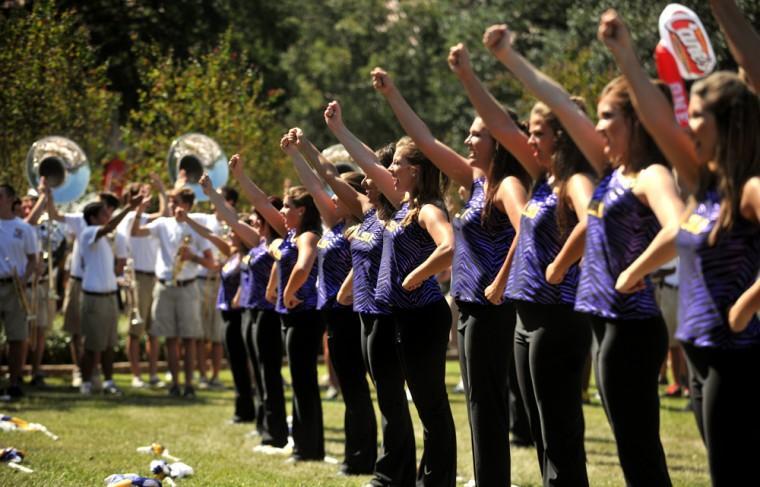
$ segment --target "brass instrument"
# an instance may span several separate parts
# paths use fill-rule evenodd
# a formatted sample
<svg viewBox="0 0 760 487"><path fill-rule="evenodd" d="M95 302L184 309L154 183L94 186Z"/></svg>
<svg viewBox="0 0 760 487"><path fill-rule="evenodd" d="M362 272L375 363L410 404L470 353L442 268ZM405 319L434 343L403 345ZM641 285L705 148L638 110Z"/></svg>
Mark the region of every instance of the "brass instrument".
<svg viewBox="0 0 760 487"><path fill-rule="evenodd" d="M127 260L124 272L125 278L126 295L129 307L129 312L128 316L130 321L130 326L139 326L145 322L141 316L137 300L137 296L136 285L137 285L136 276L133 259L129 258Z"/></svg>
<svg viewBox="0 0 760 487"><path fill-rule="evenodd" d="M182 271L184 267L186 261L181 258L184 249L188 248L192 240L191 235L185 235L182 240L182 244L179 246L175 255L173 268L172 279L173 285L176 286L178 285L178 277Z"/></svg>
<svg viewBox="0 0 760 487"><path fill-rule="evenodd" d="M170 178L173 184L177 181L180 171L184 171L187 180L185 186L194 190L196 201L207 201L208 199L198 182L204 172L208 174L214 188L220 188L226 184L229 176L229 171L227 163L227 157L217 142L205 135L198 133L188 133L174 140L170 147L167 158Z"/></svg>
<svg viewBox="0 0 760 487"><path fill-rule="evenodd" d="M26 316L26 322L33 322L36 318L33 310L27 298L26 291L24 283L22 283L17 271L16 267L12 265L11 260L7 257L4 259L9 263L12 270L11 274L14 287L19 301Z"/></svg>

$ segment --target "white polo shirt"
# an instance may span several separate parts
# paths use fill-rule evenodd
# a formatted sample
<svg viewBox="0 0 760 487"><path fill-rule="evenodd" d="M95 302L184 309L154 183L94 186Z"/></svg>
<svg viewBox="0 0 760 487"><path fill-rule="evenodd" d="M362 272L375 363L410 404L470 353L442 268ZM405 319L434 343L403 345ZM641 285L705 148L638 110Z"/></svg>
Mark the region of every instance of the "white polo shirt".
<svg viewBox="0 0 760 487"><path fill-rule="evenodd" d="M109 236L104 236L96 240L97 233L101 226L89 225L80 234L80 252L83 273L82 286L83 291L103 293L116 291L118 287L115 272L115 262L114 251L117 258L127 258L127 246L123 235L117 233L113 234L113 243Z"/></svg>
<svg viewBox="0 0 760 487"><path fill-rule="evenodd" d="M131 210L124 218L117 227L117 232L125 237L130 255L134 263L134 269L137 271L154 273L159 245L157 240L151 236L140 237L131 235L132 224L136 213ZM141 225L146 225L148 221L147 215L143 214L141 218Z"/></svg>
<svg viewBox="0 0 760 487"><path fill-rule="evenodd" d="M38 246L37 242L36 233L33 227L17 217L10 219L0 219L0 278L4 278L11 277L14 267L19 277L23 276L26 270L28 255L36 254Z"/></svg>
<svg viewBox="0 0 760 487"><path fill-rule="evenodd" d="M70 213L64 215L65 224L67 233L71 234L74 240L71 257L71 265L70 274L75 277L79 278L83 278L83 271L81 265L81 259L79 246L78 242L80 233L84 230L87 225L82 213Z"/></svg>
<svg viewBox="0 0 760 487"><path fill-rule="evenodd" d="M223 225L218 219L215 214L199 213L191 213L189 215L193 220L207 228L215 235L221 237L223 234ZM213 256L215 261L219 261L221 253L214 244L210 244ZM209 269L201 266L197 276L202 277L207 277Z"/></svg>
<svg viewBox="0 0 760 487"><path fill-rule="evenodd" d="M211 246L207 240L201 237L185 223L178 223L174 217L161 217L143 227L149 230L151 235L158 240L158 251L155 268L156 277L161 280L173 280L174 261L178 250L186 236L190 239L189 245L194 254L202 255L205 250L210 250ZM186 260L182 269L176 280L182 281L196 278L200 265Z"/></svg>

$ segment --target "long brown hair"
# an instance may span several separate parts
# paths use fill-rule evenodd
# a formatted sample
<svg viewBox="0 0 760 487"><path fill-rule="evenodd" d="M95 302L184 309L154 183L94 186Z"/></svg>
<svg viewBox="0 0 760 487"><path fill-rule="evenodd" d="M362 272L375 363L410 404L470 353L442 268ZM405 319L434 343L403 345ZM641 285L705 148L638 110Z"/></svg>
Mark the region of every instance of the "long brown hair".
<svg viewBox="0 0 760 487"><path fill-rule="evenodd" d="M493 224L492 211L494 204L494 199L503 180L509 176L514 176L521 182L526 189L530 187L530 176L519 161L505 148L494 139L494 150L491 161L488 168L487 179L488 186L486 192L484 206L481 216L481 225L488 228ZM508 110L509 115L522 131L526 133L527 129L524 124L520 123L515 112Z"/></svg>
<svg viewBox="0 0 760 487"><path fill-rule="evenodd" d="M392 163L396 148L396 144L392 142L383 146L375 152L380 165L387 169ZM395 211L395 207L381 191L379 204L377 207L377 218L381 220L386 221L390 219Z"/></svg>
<svg viewBox="0 0 760 487"><path fill-rule="evenodd" d="M417 220L421 208L426 204L434 204L446 211L443 201L443 196L448 186L449 180L422 152L416 145L411 138L404 136L396 143L396 152L402 154L409 164L418 168L418 176L415 187L411 191L408 213L401 224L405 225Z"/></svg>
<svg viewBox="0 0 760 487"><path fill-rule="evenodd" d="M302 186L293 186L288 189L285 196L290 198L296 207L305 209L301 222L300 228L297 231L298 234L309 231L313 232L320 236L322 230L320 214L314 202L311 194Z"/></svg>
<svg viewBox="0 0 760 487"><path fill-rule="evenodd" d="M556 217L560 235L565 236L570 229L569 222L574 215L567 202L567 182L574 174L581 173L587 175L592 181L596 181L596 173L576 144L564 128L556 115L543 102L537 102L530 113L540 115L555 135L555 145L552 157L552 172L558 184L558 199ZM572 101L586 113L585 102L583 98L572 96Z"/></svg>
<svg viewBox="0 0 760 487"><path fill-rule="evenodd" d="M618 76L609 82L602 91L599 100L608 96L613 97L614 103L620 110L630 130L630 137L628 143L626 169L634 172L638 172L655 163L663 164L669 167L668 162L654 140L640 121L631 100L629 84L624 76ZM656 79L655 84L666 97L672 105L672 95L670 89L662 82Z"/></svg>
<svg viewBox="0 0 760 487"><path fill-rule="evenodd" d="M704 109L714 116L718 133L714 160L717 164L717 174L713 177L701 177L698 197L703 197L711 184L717 180L717 188L721 197L720 211L717 222L711 233L709 241L713 245L721 232L731 228L740 214L740 205L743 187L750 178L760 175L760 104L758 98L736 74L728 72L717 72L693 84L691 95L700 97L704 104Z"/></svg>

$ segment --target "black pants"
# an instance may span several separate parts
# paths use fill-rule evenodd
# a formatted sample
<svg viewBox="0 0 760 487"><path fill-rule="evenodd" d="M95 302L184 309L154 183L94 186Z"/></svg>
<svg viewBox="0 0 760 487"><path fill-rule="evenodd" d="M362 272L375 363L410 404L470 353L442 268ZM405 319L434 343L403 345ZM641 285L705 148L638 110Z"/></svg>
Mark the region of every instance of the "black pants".
<svg viewBox="0 0 760 487"><path fill-rule="evenodd" d="M518 382L525 404L542 474L544 486L588 486L588 480L585 462L584 434L585 428L581 397L583 369L590 342L590 327L586 317L577 313L569 305L549 305L518 301L516 306L520 319L515 332L514 352Z"/></svg>
<svg viewBox="0 0 760 487"><path fill-rule="evenodd" d="M521 393L517 377L514 353L512 353L514 347L513 342L508 346L512 357L510 362L509 375L509 399L510 421L510 430L512 434L511 445L521 447L528 447L534 445L533 440L524 400ZM516 321L519 321L519 317L516 317Z"/></svg>
<svg viewBox="0 0 760 487"><path fill-rule="evenodd" d="M224 327L224 343L235 387L235 399L234 416L240 421L252 421L256 419L256 410L254 406L252 380L249 370L249 359L244 341L242 321L243 315L243 310L221 311Z"/></svg>
<svg viewBox="0 0 760 487"><path fill-rule="evenodd" d="M458 302L460 313L458 328L459 337L458 342L460 366L467 402L473 457L473 465L476 483L486 486L507 486L511 484L510 446L509 440L510 422L509 389L509 374L516 316L513 303L506 302L498 306Z"/></svg>
<svg viewBox="0 0 760 487"><path fill-rule="evenodd" d="M441 487L454 486L456 481L456 435L445 383L446 354L451 324L451 312L445 299L420 308L394 310L393 316L396 322L396 334L398 351L402 368L415 405L423 426L423 452L417 476L417 485Z"/></svg>
<svg viewBox="0 0 760 487"><path fill-rule="evenodd" d="M325 455L324 446L324 434L322 408L317 375L317 357L321 347L324 325L318 311L311 310L281 315L284 327L286 348L291 374L293 397L292 415L293 419L292 434L294 443L293 456L298 460L323 460Z"/></svg>
<svg viewBox="0 0 760 487"><path fill-rule="evenodd" d="M366 378L366 368L363 360L361 344L362 339L361 325L358 315L349 308L322 310L326 325L330 358L339 382L345 406L344 420L345 442L345 456L341 469L346 474L372 474L377 457L377 424L369 388Z"/></svg>
<svg viewBox="0 0 760 487"><path fill-rule="evenodd" d="M395 322L391 315L360 314L362 326L361 347L366 367L374 383L381 417L381 425L383 438L381 450L376 461L374 475L371 484L377 486L392 486L407 487L415 485L416 456L414 432L404 387L404 378L396 348Z"/></svg>
<svg viewBox="0 0 760 487"><path fill-rule="evenodd" d="M724 350L715 348L699 347L683 342L682 344L689 362L691 373L690 391L696 420L707 449L712 485L717 487L747 485L756 485L758 481L756 472L753 467L760 459L760 380L758 376L760 369L760 347Z"/></svg>
<svg viewBox="0 0 760 487"><path fill-rule="evenodd" d="M284 447L287 443L288 435L282 374L281 373L283 358L282 328L280 319L276 312L269 310L251 310L246 331L246 344L253 367L257 377L259 401L263 406L259 411L263 410L263 416L259 430L263 445L269 445L277 447ZM257 426L262 415L261 412L257 418Z"/></svg>
<svg viewBox="0 0 760 487"><path fill-rule="evenodd" d="M658 386L659 371L667 353L668 339L666 326L661 316L639 320L608 320L592 316L594 335L597 345L596 368L597 383L605 410L616 440L620 463L628 486L640 486L657 487L671 485L659 432L660 420Z"/></svg>

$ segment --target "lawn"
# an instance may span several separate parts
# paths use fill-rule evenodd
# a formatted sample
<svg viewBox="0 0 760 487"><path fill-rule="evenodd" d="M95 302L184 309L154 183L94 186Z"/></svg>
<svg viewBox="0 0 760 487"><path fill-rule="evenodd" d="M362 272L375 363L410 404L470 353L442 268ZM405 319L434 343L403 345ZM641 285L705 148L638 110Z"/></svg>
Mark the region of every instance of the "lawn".
<svg viewBox="0 0 760 487"><path fill-rule="evenodd" d="M126 393L121 397L83 397L68 387L63 378L51 378L47 389L37 392L32 390L22 402L0 405L0 412L43 424L61 438L56 443L40 433L0 433L0 446L13 446L28 451L26 465L36 471L27 475L0 465L0 486L63 486L103 485L102 479L111 474L131 472L146 474L150 457L136 453L135 448L157 440L195 469L195 478L179 480L181 484L203 486L360 486L370 477L348 478L336 476L337 466L324 463L284 464L284 458L251 453L258 439L249 435L251 425L231 425L226 422L232 412L233 391L200 391L195 401L169 398L165 391L135 390L128 389L128 376L117 376L117 383ZM686 399L666 399L661 406L661 433L674 485L709 485L705 454L691 413L683 412ZM598 400L585 407L588 471L592 486L624 485L611 433ZM463 395L451 393L450 400L457 429L458 471L464 482L472 477L472 462L466 408ZM338 458L343 456L342 401L323 401L327 455ZM512 482L521 486L541 485L534 449L512 448ZM458 380L459 366L451 360L447 367L447 383L452 389ZM421 428L414 413L418 452L422 446ZM232 383L227 372L223 378L228 385Z"/></svg>

